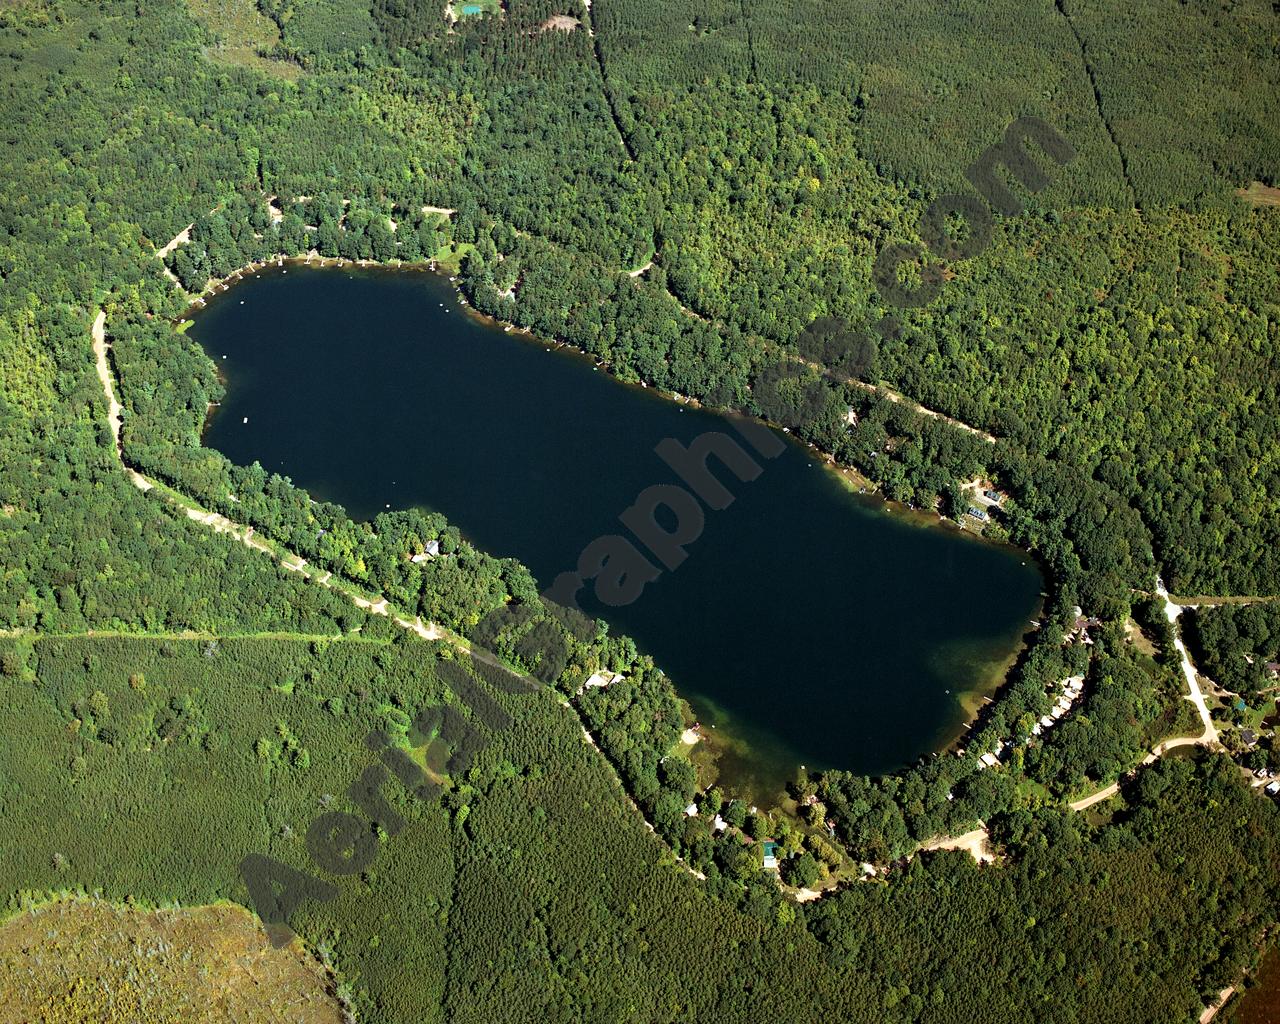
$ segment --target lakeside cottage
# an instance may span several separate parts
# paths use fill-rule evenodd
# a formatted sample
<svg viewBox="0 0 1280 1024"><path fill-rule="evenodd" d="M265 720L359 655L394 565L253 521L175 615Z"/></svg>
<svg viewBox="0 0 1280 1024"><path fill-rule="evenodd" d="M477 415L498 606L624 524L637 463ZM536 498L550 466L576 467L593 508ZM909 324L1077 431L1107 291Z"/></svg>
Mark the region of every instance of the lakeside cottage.
<svg viewBox="0 0 1280 1024"><path fill-rule="evenodd" d="M424 546L424 551L413 555L410 560L414 563L421 563L439 555L440 551L439 541L434 539L427 542Z"/></svg>
<svg viewBox="0 0 1280 1024"><path fill-rule="evenodd" d="M1032 738L1039 737L1070 713L1083 697L1084 685L1084 675L1068 677L1049 689L1049 697L1055 701L1049 712L1041 716L1031 727L1029 736L1024 739L1023 743L1028 744ZM979 758L978 769L997 767L1014 745L1014 740L1010 739L998 743L992 752L982 754ZM964 749L956 750L956 756L963 756Z"/></svg>
<svg viewBox="0 0 1280 1024"><path fill-rule="evenodd" d="M1096 617L1085 616L1080 606L1075 606L1073 610L1073 621L1066 633L1064 643L1076 641L1086 645L1092 645L1093 641L1088 632L1089 628L1099 628L1102 624L1101 620Z"/></svg>
<svg viewBox="0 0 1280 1024"><path fill-rule="evenodd" d="M606 687L623 678L620 674L607 670L601 669L588 678L577 691L578 696L588 689Z"/></svg>

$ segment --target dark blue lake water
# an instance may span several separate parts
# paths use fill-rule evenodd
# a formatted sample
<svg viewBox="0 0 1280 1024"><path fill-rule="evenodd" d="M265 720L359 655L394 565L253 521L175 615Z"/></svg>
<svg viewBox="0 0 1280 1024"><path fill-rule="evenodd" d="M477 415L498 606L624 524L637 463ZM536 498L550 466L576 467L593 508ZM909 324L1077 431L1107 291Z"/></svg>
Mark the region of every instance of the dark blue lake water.
<svg viewBox="0 0 1280 1024"><path fill-rule="evenodd" d="M190 330L226 375L228 396L207 430L206 443L242 465L256 461L365 519L386 508L421 506L442 512L478 545L494 554L519 557L544 584L575 566L584 545L602 534L625 532L617 518L649 484L680 482L653 449L666 437L687 444L708 429L737 434L727 420L619 383L584 359L485 324L467 313L447 279L428 273L294 268L262 272L211 301ZM1041 576L1026 555L913 519L862 496L788 439L785 452L747 484L721 473L736 500L724 511L707 510L705 528L683 564L648 586L638 601L618 609L594 608L654 656L726 748L720 765L727 781L765 797L800 764L875 773L889 771L949 742L964 722L963 696L990 684L1016 650L1038 604Z"/></svg>

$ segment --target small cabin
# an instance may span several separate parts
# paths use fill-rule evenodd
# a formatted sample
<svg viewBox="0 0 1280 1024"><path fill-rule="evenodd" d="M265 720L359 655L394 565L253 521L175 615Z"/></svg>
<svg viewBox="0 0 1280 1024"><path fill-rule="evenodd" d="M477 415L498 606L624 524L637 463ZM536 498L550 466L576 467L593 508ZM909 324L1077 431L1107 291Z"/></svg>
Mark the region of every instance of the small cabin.
<svg viewBox="0 0 1280 1024"><path fill-rule="evenodd" d="M576 691L579 696L588 689L601 688L607 687L613 683L624 678L623 676L606 669L602 669L589 677Z"/></svg>
<svg viewBox="0 0 1280 1024"><path fill-rule="evenodd" d="M410 560L414 563L421 563L439 555L440 551L439 540L432 539L425 543L423 552L413 555Z"/></svg>

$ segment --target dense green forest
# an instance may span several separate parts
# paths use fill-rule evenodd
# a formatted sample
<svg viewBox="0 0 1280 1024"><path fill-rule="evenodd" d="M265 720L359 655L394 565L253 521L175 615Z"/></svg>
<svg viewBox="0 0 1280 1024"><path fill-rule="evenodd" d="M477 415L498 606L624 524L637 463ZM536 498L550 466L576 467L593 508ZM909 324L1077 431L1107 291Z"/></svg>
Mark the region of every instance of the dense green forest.
<svg viewBox="0 0 1280 1024"><path fill-rule="evenodd" d="M367 1020L833 1018L853 1020L1184 1020L1251 960L1260 931L1278 918L1274 808L1248 795L1222 760L1163 762L1142 772L1110 825L1063 812L1060 800L1124 775L1158 739L1197 732L1163 613L1144 598L1158 570L1175 593L1276 594L1280 589L1278 210L1233 195L1251 180L1278 185L1280 15L1259 0L1223 5L1144 0L1121 15L1084 3L874 7L851 0L773 5L510 1L502 15L448 21L418 1L260 0L280 39L245 62L179 0L13 0L0 6L4 200L0 207L0 610L4 721L5 897L78 888L158 903L248 899L232 862L256 849L297 864L308 820L359 773L369 728L399 729L421 704L446 698L429 650L353 604L130 485L116 459L89 344L88 323L105 309L129 464L344 579L484 645L551 686L534 700L502 697L515 721L404 837L330 904L309 908L296 927L332 954ZM408 510L360 523L259 466L239 467L200 445L201 424L222 388L205 353L173 327L198 291L251 260L314 251L327 258L448 261L478 309L582 348L618 376L767 418L857 468L891 499L962 516L961 482L986 476L1010 496L992 531L1036 553L1052 581L1042 626L969 736L966 757L938 757L876 781L833 772L797 783L831 815L830 835L698 790L696 771L671 749L684 723L674 681L603 622L567 635L563 661L538 654L558 620L524 567L473 548L441 516ZM1077 154L1061 167L1034 151L1050 180L969 259L937 263L943 286L930 304L900 311L879 292L872 265L887 244L922 244L921 215L1023 114L1045 117ZM1280 632L1272 604L1199 612L1190 640L1204 671L1242 694L1266 690ZM793 904L759 870L759 838L784 841L784 880L803 885L852 859L885 864L985 820L1005 860L980 871L959 853L915 857L886 884L851 884L812 905ZM1082 713L1023 746L1059 679L1086 676ZM889 313L901 326L863 343L813 344L815 319L851 339ZM1104 620L1090 647L1064 643L1079 606ZM1009 764L984 773L975 759L1004 738L1018 742ZM577 695L580 681L601 667L627 673L626 683ZM718 835L682 810L691 798L732 825ZM1146 655L1123 628L1130 616L1156 644ZM190 223L192 237L161 262L154 253ZM554 13L578 18L574 31L542 30ZM452 558L409 562L431 540ZM486 629L502 608L521 611L503 631ZM917 410L911 400L970 425L968 431Z"/></svg>
<svg viewBox="0 0 1280 1024"><path fill-rule="evenodd" d="M920 856L888 882L855 885L817 904L797 906L781 896L746 845L731 872L710 865L705 885L676 863L623 798L605 760L584 742L574 715L542 690L515 695L473 678L510 715L510 726L493 732L442 682L450 648L364 632L339 638L79 638L0 641L5 672L4 714L25 727L3 747L3 879L10 906L56 892L94 892L147 905L241 899L237 862L252 851L311 872L305 836L313 820L330 811L359 812L346 794L352 781L377 760L362 738L379 727L424 765L445 768L441 798L425 804L387 785L388 807L408 824L393 836L370 823L377 854L359 874L337 876L334 900L305 902L291 923L332 959L345 993L366 1020L624 1019L669 1020L832 1019L875 1022L1024 1021L1033 1006L1048 1019L1185 1020L1246 961L1280 891L1277 808L1246 793L1227 760L1167 761L1143 774L1121 814L1102 826L1060 809L1020 809L992 819L1005 861L982 870L961 852ZM404 730L409 719L434 703L459 708L482 738L465 769Z"/></svg>
<svg viewBox="0 0 1280 1024"><path fill-rule="evenodd" d="M1242 605L1227 605L1198 609L1195 615L1193 637L1199 662L1212 677L1232 692L1252 696L1266 692L1280 692L1280 602Z"/></svg>

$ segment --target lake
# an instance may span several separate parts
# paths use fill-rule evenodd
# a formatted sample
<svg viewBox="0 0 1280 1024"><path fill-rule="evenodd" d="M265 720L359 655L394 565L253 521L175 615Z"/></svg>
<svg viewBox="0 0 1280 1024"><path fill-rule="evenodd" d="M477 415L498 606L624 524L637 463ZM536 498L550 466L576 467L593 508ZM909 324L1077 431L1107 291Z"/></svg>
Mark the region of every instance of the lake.
<svg viewBox="0 0 1280 1024"><path fill-rule="evenodd" d="M224 374L228 395L208 426L205 442L239 464L257 462L364 519L390 508L423 507L443 513L483 550L524 561L543 585L576 565L583 546L603 534L626 532L617 519L649 485L680 482L653 449L666 437L686 445L707 430L723 431L743 442L728 420L617 382L586 359L483 322L468 311L446 277L423 272L293 267L265 270L212 299L190 329ZM800 764L880 775L954 740L968 715L962 701L1001 677L1038 608L1042 579L1029 556L888 508L870 496L861 496L789 438L782 456L758 460L764 471L750 483L718 472L735 499L724 511L707 510L705 529L677 570L666 572L625 608L583 605L629 635L662 666L714 736L724 783L767 800Z"/></svg>

